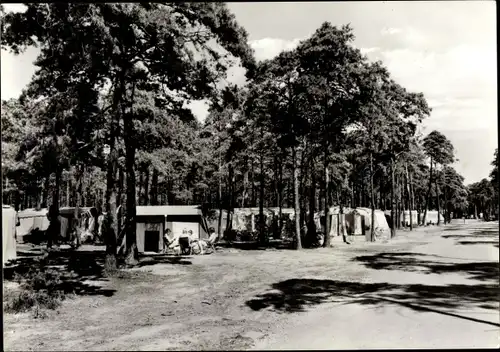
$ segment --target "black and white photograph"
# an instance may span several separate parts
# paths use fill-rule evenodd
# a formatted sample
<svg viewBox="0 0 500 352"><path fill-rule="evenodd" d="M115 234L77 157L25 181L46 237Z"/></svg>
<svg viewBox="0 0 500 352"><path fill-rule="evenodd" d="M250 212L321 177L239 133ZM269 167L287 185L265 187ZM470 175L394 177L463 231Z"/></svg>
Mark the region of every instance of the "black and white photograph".
<svg viewBox="0 0 500 352"><path fill-rule="evenodd" d="M5 351L163 351L421 349L500 348L500 306L497 47L496 1L471 1L176 2L0 3L3 310L3 347Z"/></svg>

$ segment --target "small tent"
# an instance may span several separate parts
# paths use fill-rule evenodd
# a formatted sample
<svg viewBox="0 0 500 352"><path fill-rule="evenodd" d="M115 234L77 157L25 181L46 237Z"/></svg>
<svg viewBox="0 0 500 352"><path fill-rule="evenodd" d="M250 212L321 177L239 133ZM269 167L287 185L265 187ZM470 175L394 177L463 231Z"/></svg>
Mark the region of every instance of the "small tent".
<svg viewBox="0 0 500 352"><path fill-rule="evenodd" d="M363 214L358 211L355 209L350 210L346 212L345 216L346 222L347 233L352 236L360 236L365 235L365 228L364 224L365 220Z"/></svg>
<svg viewBox="0 0 500 352"><path fill-rule="evenodd" d="M17 215L15 209L7 205L3 205L2 210L2 236L3 258L3 266L10 261L16 259L16 231Z"/></svg>
<svg viewBox="0 0 500 352"><path fill-rule="evenodd" d="M339 206L335 206L329 208L327 215L330 220L330 228L329 237L346 236L347 227L345 214L349 211L349 208L344 207L341 215ZM326 219L324 215L324 211L320 211L315 214L315 222L317 227L324 233L326 224Z"/></svg>
<svg viewBox="0 0 500 352"><path fill-rule="evenodd" d="M377 239L390 239L390 228L386 219L384 212L381 210L376 209L374 212L374 220L375 220L373 225L375 230L375 235ZM366 238L369 242L371 232L370 230L372 225L371 220L372 210L369 208L361 207L354 209L356 213L361 215L363 217L365 233Z"/></svg>
<svg viewBox="0 0 500 352"><path fill-rule="evenodd" d="M418 224L418 213L416 210L412 210L411 213L409 210L405 210L404 213L405 214L401 213L401 217L400 220L402 225L407 227L410 226L410 213L411 215L412 225L415 226L419 225Z"/></svg>
<svg viewBox="0 0 500 352"><path fill-rule="evenodd" d="M45 208L39 210L33 209L26 209L18 212L19 224L17 230L17 234L20 239L25 236L30 234L33 230L46 231L50 223L47 214L48 210Z"/></svg>
<svg viewBox="0 0 500 352"><path fill-rule="evenodd" d="M258 207L254 207L250 208L235 208L233 214L233 219L232 228L237 231L244 231L253 232L257 231L258 217L260 212ZM264 219L266 226L271 227L274 219L278 214L278 212L274 211L270 208L263 208Z"/></svg>
<svg viewBox="0 0 500 352"><path fill-rule="evenodd" d="M92 234L96 234L98 230L98 224L97 220L98 212L97 208L93 207L79 207L79 214L80 220L78 226L83 230ZM71 231L71 223L74 219L75 207L63 207L59 209L59 219L61 224L60 231L60 236L64 239L68 239Z"/></svg>
<svg viewBox="0 0 500 352"><path fill-rule="evenodd" d="M438 215L439 217L440 223L443 223L444 219L442 215L435 210L429 210L431 211L427 211L426 220L426 224L436 225L438 221Z"/></svg>
<svg viewBox="0 0 500 352"><path fill-rule="evenodd" d="M170 229L172 233L172 238L178 237L182 233L184 229L193 231L192 237L196 239L207 239L209 236L207 223L204 217L200 206L136 206L136 243L139 252L157 252L163 249L163 234L166 229Z"/></svg>

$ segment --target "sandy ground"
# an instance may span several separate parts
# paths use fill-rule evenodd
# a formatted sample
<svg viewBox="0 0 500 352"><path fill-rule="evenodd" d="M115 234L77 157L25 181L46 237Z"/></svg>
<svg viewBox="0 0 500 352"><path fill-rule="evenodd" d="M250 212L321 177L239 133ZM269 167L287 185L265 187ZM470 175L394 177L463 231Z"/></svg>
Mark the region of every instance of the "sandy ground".
<svg viewBox="0 0 500 352"><path fill-rule="evenodd" d="M126 279L94 279L86 282L96 287L64 302L62 306L44 319L33 319L29 313L4 315L4 349L9 350L174 350L299 349L404 348L408 347L425 348L495 347L499 346L499 318L498 223L468 222L399 233L398 238L386 243L354 242L351 246L337 242L333 248L296 251L284 250L224 250L211 255L187 257L180 260L166 257L141 261L144 266L131 270L138 274Z"/></svg>

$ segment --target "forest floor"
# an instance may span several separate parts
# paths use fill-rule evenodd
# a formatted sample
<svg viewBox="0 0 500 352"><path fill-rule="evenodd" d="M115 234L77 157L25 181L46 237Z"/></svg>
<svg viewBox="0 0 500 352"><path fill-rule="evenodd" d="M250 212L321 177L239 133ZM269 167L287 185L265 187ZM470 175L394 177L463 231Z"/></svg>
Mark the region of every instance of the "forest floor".
<svg viewBox="0 0 500 352"><path fill-rule="evenodd" d="M156 256L142 259L139 267L127 270L132 275L105 279L101 272L101 262L96 253L82 248L79 262L61 261L59 266L77 271L79 278L70 284L78 288L77 293L42 319L34 319L31 313L4 314L4 350L164 350L307 349L497 347L499 343L499 275L498 222L481 222L468 220L467 224L454 223L439 227L421 228L412 232L401 230L396 238L386 243L367 243L360 240L348 245L337 241L333 247L299 251L285 250L248 250L222 249L211 255L186 257ZM4 292L15 293L16 283L4 280Z"/></svg>

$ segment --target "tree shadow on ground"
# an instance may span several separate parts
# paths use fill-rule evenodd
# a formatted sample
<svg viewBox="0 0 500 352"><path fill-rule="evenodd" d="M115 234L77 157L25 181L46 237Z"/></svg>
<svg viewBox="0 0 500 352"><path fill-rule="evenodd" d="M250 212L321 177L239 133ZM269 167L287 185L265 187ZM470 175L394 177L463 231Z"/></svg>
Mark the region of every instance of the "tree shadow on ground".
<svg viewBox="0 0 500 352"><path fill-rule="evenodd" d="M155 255L153 256L145 256L140 258L139 262L137 266L140 267L156 265L161 264L186 265L192 265L191 257L171 255Z"/></svg>
<svg viewBox="0 0 500 352"><path fill-rule="evenodd" d="M499 242L497 241L459 241L455 243L461 245L495 245L498 247Z"/></svg>
<svg viewBox="0 0 500 352"><path fill-rule="evenodd" d="M451 285L441 286L419 285L402 285L386 283L363 283L332 280L300 279L292 279L273 284L270 291L259 295L246 302L247 306L256 311L267 309L278 312L292 313L304 311L309 308L325 303L358 304L380 307L390 304L404 306L416 311L429 311L498 326L500 325L494 322L477 319L460 315L453 311L459 308L479 308L493 310L498 310L498 304L499 298L498 285Z"/></svg>
<svg viewBox="0 0 500 352"><path fill-rule="evenodd" d="M215 245L219 248L233 248L241 250L264 250L268 249L277 250L295 250L294 245L292 241L273 240L264 245L256 241L242 241L222 242Z"/></svg>
<svg viewBox="0 0 500 352"><path fill-rule="evenodd" d="M436 274L461 273L469 276L470 279L482 281L493 281L498 282L500 271L498 262L445 262L433 260L431 258L445 258L448 260L453 258L442 257L434 255L429 255L420 253L402 252L396 253L381 253L373 255L357 256L351 260L358 261L369 268L377 270L398 270L408 272L418 272L426 274Z"/></svg>
<svg viewBox="0 0 500 352"><path fill-rule="evenodd" d="M108 281L104 276L104 269L105 253L98 251L59 251L57 252L50 252L40 256L22 256L17 258L15 265L4 269L4 280L13 280L19 277L25 277L34 272L47 273L48 277L52 277L57 278L57 284L53 286L54 289L62 291L67 294L72 293L79 295L93 295L112 296L116 291L112 289L105 289L97 285L88 283L89 280L94 281Z"/></svg>
<svg viewBox="0 0 500 352"><path fill-rule="evenodd" d="M450 239L460 239L472 237L477 238L498 238L499 236L498 232L484 231L477 231L475 232L469 233L461 235L456 234L454 235L442 235L443 238Z"/></svg>

